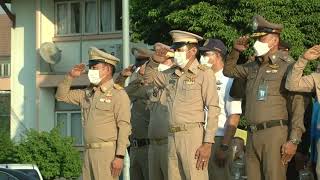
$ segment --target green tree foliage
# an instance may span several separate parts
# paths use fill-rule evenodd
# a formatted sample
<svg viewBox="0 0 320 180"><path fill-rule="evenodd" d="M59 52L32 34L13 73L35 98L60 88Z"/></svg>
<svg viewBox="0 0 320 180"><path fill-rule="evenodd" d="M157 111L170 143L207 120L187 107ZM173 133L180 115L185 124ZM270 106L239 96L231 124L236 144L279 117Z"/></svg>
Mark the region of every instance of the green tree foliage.
<svg viewBox="0 0 320 180"><path fill-rule="evenodd" d="M0 164L6 163L10 163L13 162L12 156L13 150L14 152L15 147L14 143L11 141L9 132L5 130L1 129L0 132Z"/></svg>
<svg viewBox="0 0 320 180"><path fill-rule="evenodd" d="M256 14L262 15L271 22L280 23L284 24L285 28L281 36L282 39L288 42L292 45L291 54L295 59L307 48L320 43L320 0L232 0L209 0L205 1L195 0L149 0L145 1L137 0L131 0L131 26L132 34L131 36L133 41L143 41L150 44L160 41L166 43L170 43L170 37L168 32L173 29L178 29L193 32L208 38L218 38L223 40L230 49L235 39L239 36L252 33L252 17ZM314 63L305 70L307 74L313 71L317 63ZM248 51L245 55L250 55L253 51Z"/></svg>
<svg viewBox="0 0 320 180"><path fill-rule="evenodd" d="M133 41L142 41L149 44L153 44L156 42L162 42L170 44L171 39L169 33L170 30L176 29L188 31L201 35L206 38L217 38L223 40L230 50L235 39L240 36L252 33L252 17L257 14L263 16L271 22L282 23L285 27L281 35L281 39L288 42L292 45L291 54L296 60L302 54L305 49L320 43L320 0L209 0L205 1L199 0L148 0L144 1L138 0L130 0L131 14L131 28L132 32L131 37ZM315 70L318 62L311 62L305 70L305 74L309 74ZM244 52L244 56L249 56L253 53L252 48ZM245 127L247 122L242 116L240 126Z"/></svg>
<svg viewBox="0 0 320 180"><path fill-rule="evenodd" d="M48 132L39 132L35 130L29 130L19 143L20 144L15 144L8 137L4 140L0 139L0 163L13 163L32 164L36 164L39 168L41 172L44 179L54 179L57 177L71 178L75 177L79 177L81 173L81 162L80 153L73 146L73 140L69 137L62 137L60 134L59 128L55 128Z"/></svg>

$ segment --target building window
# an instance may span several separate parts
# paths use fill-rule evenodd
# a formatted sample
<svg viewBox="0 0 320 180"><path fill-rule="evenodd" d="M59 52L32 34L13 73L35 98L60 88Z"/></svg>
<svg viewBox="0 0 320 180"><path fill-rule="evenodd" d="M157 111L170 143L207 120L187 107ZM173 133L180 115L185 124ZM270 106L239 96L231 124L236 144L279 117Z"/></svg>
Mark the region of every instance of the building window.
<svg viewBox="0 0 320 180"><path fill-rule="evenodd" d="M0 110L0 132L5 132L10 133L10 109L11 105L10 100L10 91L0 91L0 105L1 103Z"/></svg>
<svg viewBox="0 0 320 180"><path fill-rule="evenodd" d="M83 136L83 131L81 114L80 107L75 105L69 104L62 102L56 101L55 106L56 115L55 118L55 125L60 127L61 134L64 136L68 136L73 138L74 140L74 145L77 146L82 146L84 145Z"/></svg>
<svg viewBox="0 0 320 180"><path fill-rule="evenodd" d="M122 22L121 18L122 14L122 0L76 0L72 1L62 0L55 0L55 14L56 35L60 36L71 35L79 35L86 34L84 35L93 34L102 34L112 32L120 31L122 28Z"/></svg>
<svg viewBox="0 0 320 180"><path fill-rule="evenodd" d="M0 63L0 78L3 77L10 77L11 72L10 69L10 63Z"/></svg>
<svg viewBox="0 0 320 180"><path fill-rule="evenodd" d="M84 145L83 140L83 131L81 119L81 112L79 111L57 111L56 114L56 125L61 127L60 128L61 134L64 136L69 136L73 138L74 140L74 145L78 146L82 146Z"/></svg>

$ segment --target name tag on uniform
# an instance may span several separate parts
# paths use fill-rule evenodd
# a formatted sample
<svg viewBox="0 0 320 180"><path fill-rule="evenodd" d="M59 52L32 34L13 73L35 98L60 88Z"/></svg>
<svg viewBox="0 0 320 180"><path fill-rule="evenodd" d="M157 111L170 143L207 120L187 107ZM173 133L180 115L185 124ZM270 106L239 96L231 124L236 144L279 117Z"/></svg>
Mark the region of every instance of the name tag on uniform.
<svg viewBox="0 0 320 180"><path fill-rule="evenodd" d="M190 80L185 80L184 83L188 85L193 85L195 82L196 81Z"/></svg>
<svg viewBox="0 0 320 180"><path fill-rule="evenodd" d="M100 100L98 101L102 102L111 103L111 99L107 98L100 98Z"/></svg>
<svg viewBox="0 0 320 180"><path fill-rule="evenodd" d="M258 101L265 101L267 99L268 87L266 83L263 83L259 85L257 93L257 97L256 97Z"/></svg>

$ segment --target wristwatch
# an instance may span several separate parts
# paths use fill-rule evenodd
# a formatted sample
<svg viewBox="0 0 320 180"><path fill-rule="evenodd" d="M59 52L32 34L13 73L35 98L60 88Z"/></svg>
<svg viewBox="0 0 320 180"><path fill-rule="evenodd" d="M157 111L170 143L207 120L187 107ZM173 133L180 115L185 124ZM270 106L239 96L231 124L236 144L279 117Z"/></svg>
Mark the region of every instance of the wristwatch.
<svg viewBox="0 0 320 180"><path fill-rule="evenodd" d="M229 149L229 145L223 144L221 144L220 147L222 151L227 151Z"/></svg>
<svg viewBox="0 0 320 180"><path fill-rule="evenodd" d="M290 142L296 145L298 145L300 142L300 140L296 139L290 139Z"/></svg>

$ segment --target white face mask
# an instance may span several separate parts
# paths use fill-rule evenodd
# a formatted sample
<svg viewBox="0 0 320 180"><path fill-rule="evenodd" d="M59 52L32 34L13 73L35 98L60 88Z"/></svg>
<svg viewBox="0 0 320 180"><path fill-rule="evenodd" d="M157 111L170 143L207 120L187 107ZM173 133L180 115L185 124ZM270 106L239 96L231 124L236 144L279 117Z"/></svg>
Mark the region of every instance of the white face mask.
<svg viewBox="0 0 320 180"><path fill-rule="evenodd" d="M91 70L91 68L88 72L88 76L90 83L95 84L93 85L98 85L101 81L100 75L99 74L99 70Z"/></svg>
<svg viewBox="0 0 320 180"><path fill-rule="evenodd" d="M262 56L266 54L270 51L270 49L268 45L268 43L264 43L259 41L260 40L257 40L254 45L253 47L257 56L260 57L258 56Z"/></svg>
<svg viewBox="0 0 320 180"><path fill-rule="evenodd" d="M188 61L186 58L186 52L175 52L174 55L174 61L176 65L182 68L183 68L187 65Z"/></svg>
<svg viewBox="0 0 320 180"><path fill-rule="evenodd" d="M201 56L200 59L200 64L201 64L205 65L211 68L212 66L213 65L209 63L209 57L205 56Z"/></svg>
<svg viewBox="0 0 320 180"><path fill-rule="evenodd" d="M159 72L164 71L170 68L172 66L170 66L163 64L159 64L158 69L158 71L161 71Z"/></svg>

